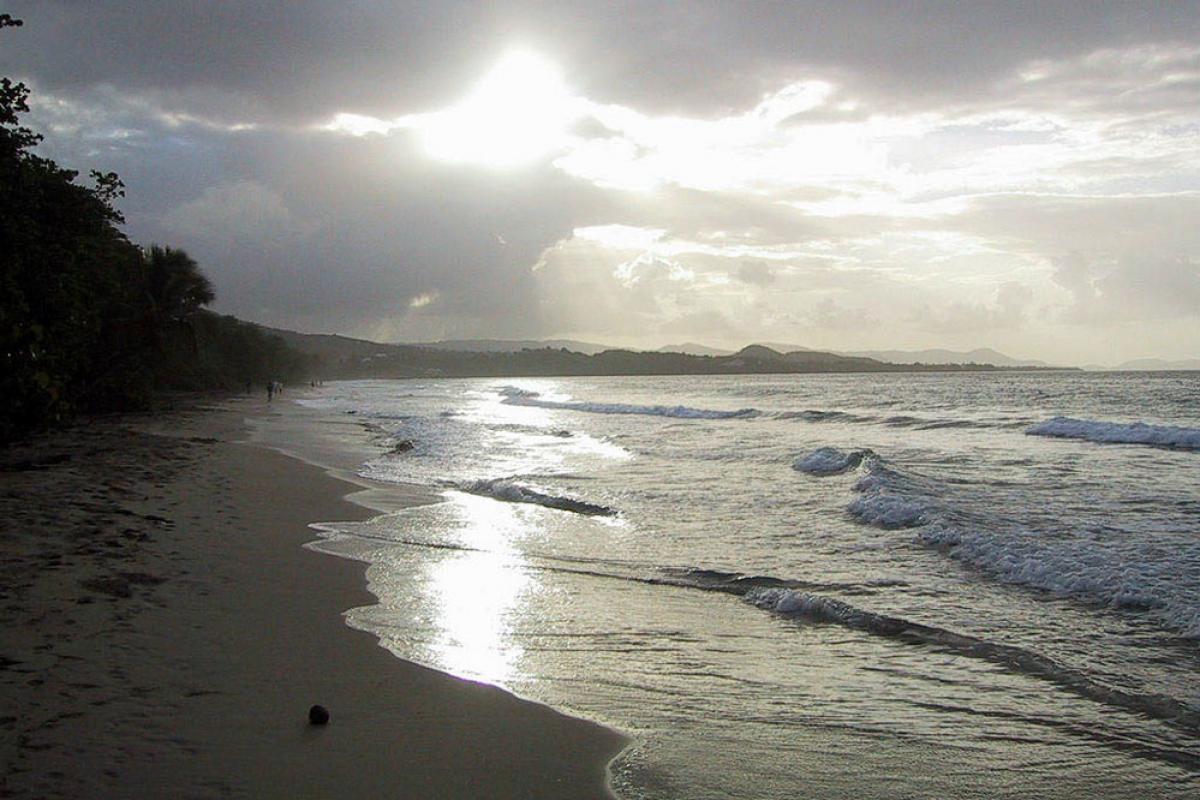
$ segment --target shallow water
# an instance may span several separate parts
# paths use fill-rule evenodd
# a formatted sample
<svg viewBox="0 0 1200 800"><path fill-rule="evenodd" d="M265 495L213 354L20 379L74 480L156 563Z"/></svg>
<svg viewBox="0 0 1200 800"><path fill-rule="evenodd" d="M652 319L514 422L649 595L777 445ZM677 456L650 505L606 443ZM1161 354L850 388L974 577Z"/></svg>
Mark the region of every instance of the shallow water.
<svg viewBox="0 0 1200 800"><path fill-rule="evenodd" d="M370 381L330 384L304 401L327 460L331 447L373 479L438 487L444 502L326 529L325 549L367 559L379 605L354 611L350 623L372 630L398 655L466 677L486 681L630 732L638 742L614 767L614 785L628 798L823 797L1186 797L1200 790L1200 374L946 373L942 374Z"/></svg>

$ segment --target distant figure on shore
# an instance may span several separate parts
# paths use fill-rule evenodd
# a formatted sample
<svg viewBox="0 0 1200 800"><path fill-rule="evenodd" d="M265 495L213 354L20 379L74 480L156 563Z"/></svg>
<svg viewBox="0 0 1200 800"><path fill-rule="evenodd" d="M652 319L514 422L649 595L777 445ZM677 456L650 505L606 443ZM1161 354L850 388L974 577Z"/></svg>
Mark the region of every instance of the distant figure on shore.
<svg viewBox="0 0 1200 800"><path fill-rule="evenodd" d="M267 385L267 394L269 402L273 401L274 396L276 391L276 381L269 381Z"/></svg>

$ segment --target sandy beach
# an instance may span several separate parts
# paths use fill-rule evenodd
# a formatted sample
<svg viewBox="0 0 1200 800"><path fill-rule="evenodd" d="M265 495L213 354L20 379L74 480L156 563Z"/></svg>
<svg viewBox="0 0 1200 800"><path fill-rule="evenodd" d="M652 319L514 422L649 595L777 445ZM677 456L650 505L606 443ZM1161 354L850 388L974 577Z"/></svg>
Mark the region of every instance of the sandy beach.
<svg viewBox="0 0 1200 800"><path fill-rule="evenodd" d="M88 422L0 451L0 797L377 797L608 798L605 764L626 744L620 734L483 685L471 683L394 658L369 635L344 625L343 611L375 601L365 588L364 565L307 550L313 521L362 519L374 513L344 498L358 488L286 455L244 442L246 417L263 411L261 399L194 402L162 416L134 416ZM333 721L320 729L307 724L307 708L316 702L329 708Z"/></svg>

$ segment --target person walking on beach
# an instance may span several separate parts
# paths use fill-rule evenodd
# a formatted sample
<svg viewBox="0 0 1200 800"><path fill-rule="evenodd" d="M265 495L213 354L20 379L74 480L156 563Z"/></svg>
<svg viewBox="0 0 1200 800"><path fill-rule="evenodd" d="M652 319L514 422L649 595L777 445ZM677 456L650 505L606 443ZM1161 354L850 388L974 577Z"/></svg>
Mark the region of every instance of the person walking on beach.
<svg viewBox="0 0 1200 800"><path fill-rule="evenodd" d="M273 399L276 389L276 385L275 381L269 381L267 385L267 393L269 402L273 401Z"/></svg>

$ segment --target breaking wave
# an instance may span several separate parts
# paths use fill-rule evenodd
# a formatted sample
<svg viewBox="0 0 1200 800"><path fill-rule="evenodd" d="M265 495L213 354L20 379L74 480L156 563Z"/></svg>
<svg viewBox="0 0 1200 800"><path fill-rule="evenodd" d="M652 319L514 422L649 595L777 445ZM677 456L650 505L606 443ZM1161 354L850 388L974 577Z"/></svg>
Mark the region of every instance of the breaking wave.
<svg viewBox="0 0 1200 800"><path fill-rule="evenodd" d="M1018 536L1000 537L981 532L967 532L952 526L935 525L918 532L917 541L998 580L1047 592L1056 596L1121 610L1150 612L1165 627L1189 638L1200 638L1200 608L1165 599L1159 588L1166 576L1158 578L1151 572L1131 570L1122 555L1094 545L1088 548L1068 547L1049 548ZM1178 559L1185 561L1200 561L1198 554L1179 552Z"/></svg>
<svg viewBox="0 0 1200 800"><path fill-rule="evenodd" d="M887 467L882 459L872 453L862 459L867 472L857 480L853 488L859 495L847 506L847 510L862 523L889 530L917 527L930 521L932 510L931 502L925 492L921 492L917 482Z"/></svg>
<svg viewBox="0 0 1200 800"><path fill-rule="evenodd" d="M731 411L704 409L682 406L644 405L574 401L560 401L544 399L539 393L506 386L500 393L504 396L503 403L511 405L570 410L596 414L657 416L686 419L725 419L748 418L759 416L761 412L753 408L745 408Z"/></svg>
<svg viewBox="0 0 1200 800"><path fill-rule="evenodd" d="M870 449L856 450L847 452L831 447L822 447L805 456L797 459L793 462L793 468L798 471L813 475L820 476L839 474L858 467L865 459L874 455Z"/></svg>
<svg viewBox="0 0 1200 800"><path fill-rule="evenodd" d="M850 513L864 523L889 530L915 527L925 524L928 511L923 504L882 492L870 492L862 495L851 502L847 507Z"/></svg>
<svg viewBox="0 0 1200 800"><path fill-rule="evenodd" d="M857 415L842 411L830 410L807 409L799 411L778 412L774 417L783 420L797 420L807 422L834 422L838 421L851 422L867 422L874 421L872 417Z"/></svg>
<svg viewBox="0 0 1200 800"><path fill-rule="evenodd" d="M455 487L465 492L507 502L534 504L553 509L591 516L617 516L617 511L609 507L573 498L546 494L516 483L509 479L499 478L460 483Z"/></svg>
<svg viewBox="0 0 1200 800"><path fill-rule="evenodd" d="M912 644L931 646L960 655L993 663L1010 671L1046 680L1089 700L1151 717L1191 731L1200 730L1200 711L1181 701L1166 695L1125 691L1101 683L1084 672L1061 664L1048 657L1020 647L1004 644L858 608L841 600L800 590L781 588L755 588L745 593L745 600L759 607L780 614L820 623L832 624Z"/></svg>
<svg viewBox="0 0 1200 800"><path fill-rule="evenodd" d="M1085 420L1066 417L1055 417L1027 428L1026 433L1030 435L1063 438L1081 439L1097 443L1139 444L1190 450L1200 450L1200 429L1183 427L1151 425L1139 422L1133 423L1119 423Z"/></svg>
<svg viewBox="0 0 1200 800"><path fill-rule="evenodd" d="M877 416L858 414L837 410L807 409L798 411L786 411L769 415L775 419L815 423L826 423L833 422L884 425L889 427L910 428L918 430L964 429L987 429L1008 426L1007 422L973 420L969 419L925 417L909 415Z"/></svg>

